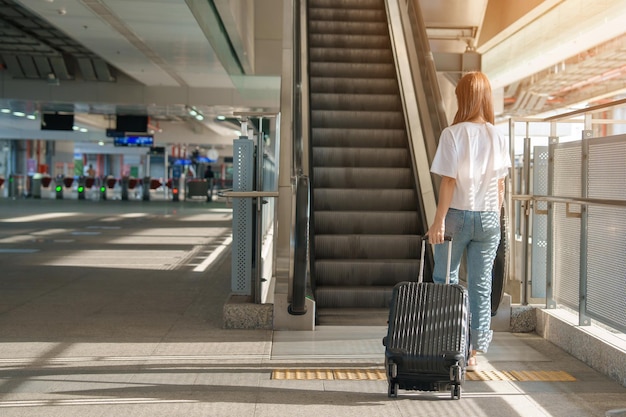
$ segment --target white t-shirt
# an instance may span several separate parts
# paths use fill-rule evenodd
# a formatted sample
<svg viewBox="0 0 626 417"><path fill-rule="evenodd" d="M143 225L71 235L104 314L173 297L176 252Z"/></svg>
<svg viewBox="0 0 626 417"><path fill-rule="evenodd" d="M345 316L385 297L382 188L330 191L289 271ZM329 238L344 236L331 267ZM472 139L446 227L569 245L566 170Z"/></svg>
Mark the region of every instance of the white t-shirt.
<svg viewBox="0 0 626 417"><path fill-rule="evenodd" d="M502 137L491 123L483 123L463 122L448 127L442 131L438 147L431 168L431 172L443 176L447 176L456 179L456 185L451 202L450 208L473 211L499 211L498 198L498 179L505 177L511 165L508 142Z"/></svg>

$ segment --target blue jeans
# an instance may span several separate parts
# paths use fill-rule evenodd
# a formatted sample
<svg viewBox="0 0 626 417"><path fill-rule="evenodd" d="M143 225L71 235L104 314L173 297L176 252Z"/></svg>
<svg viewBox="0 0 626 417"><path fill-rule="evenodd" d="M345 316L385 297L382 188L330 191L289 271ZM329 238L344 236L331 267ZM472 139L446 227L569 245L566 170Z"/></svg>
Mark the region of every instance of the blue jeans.
<svg viewBox="0 0 626 417"><path fill-rule="evenodd" d="M473 349L482 352L486 352L492 339L493 333L490 328L491 322L491 294L493 265L500 239L500 212L480 212L449 209L445 221L445 234L452 237L451 272L449 282L457 284L459 280L458 276L461 259L465 250L467 250L467 280L470 308L470 318L471 338ZM448 250L447 246L448 242L442 244L434 245L434 263L433 280L437 283L445 283Z"/></svg>

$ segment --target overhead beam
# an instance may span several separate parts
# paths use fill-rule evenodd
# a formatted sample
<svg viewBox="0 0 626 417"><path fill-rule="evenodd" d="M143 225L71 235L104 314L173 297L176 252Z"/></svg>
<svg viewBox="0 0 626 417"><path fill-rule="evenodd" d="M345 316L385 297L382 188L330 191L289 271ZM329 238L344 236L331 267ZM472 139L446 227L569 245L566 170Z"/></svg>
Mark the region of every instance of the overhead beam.
<svg viewBox="0 0 626 417"><path fill-rule="evenodd" d="M238 108L245 108L249 107L267 109L278 109L280 102L280 77L245 77L246 81L245 89L237 88L187 87L167 87L147 86L128 80L112 83L89 82L79 81L64 81L57 85L51 85L41 80L24 80L14 79L5 71L0 71L0 99L21 100L41 102L98 103L122 105L126 104L141 105L166 105L171 104L232 106Z"/></svg>
<svg viewBox="0 0 626 417"><path fill-rule="evenodd" d="M454 73L459 73L459 74L470 71L477 71L481 70L481 55L475 52L456 53L433 52L433 56L437 72Z"/></svg>

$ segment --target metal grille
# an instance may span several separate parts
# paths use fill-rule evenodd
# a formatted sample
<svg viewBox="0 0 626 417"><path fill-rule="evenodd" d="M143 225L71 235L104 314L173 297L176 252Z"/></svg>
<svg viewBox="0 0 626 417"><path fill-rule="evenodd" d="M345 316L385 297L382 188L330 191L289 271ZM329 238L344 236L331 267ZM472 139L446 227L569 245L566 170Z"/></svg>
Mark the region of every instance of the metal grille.
<svg viewBox="0 0 626 417"><path fill-rule="evenodd" d="M626 251L626 208L620 207L590 206L588 212L588 252L587 311L588 315L622 329L626 328L626 316L623 309L626 304L626 263L623 258ZM623 137L607 138L589 141L589 168L588 179L589 189L588 193L590 198L626 200L626 163L626 143Z"/></svg>
<svg viewBox="0 0 626 417"><path fill-rule="evenodd" d="M232 255L231 289L235 294L251 295L252 283L253 228L253 213L252 198L233 198L233 232ZM245 138L234 140L233 147L233 191L253 191L254 169L254 144L252 140Z"/></svg>
<svg viewBox="0 0 626 417"><path fill-rule="evenodd" d="M589 148L588 198L622 200L626 200L626 140L622 137L615 138L606 138L590 141Z"/></svg>
<svg viewBox="0 0 626 417"><path fill-rule="evenodd" d="M623 310L626 305L626 263L623 258L626 251L626 237L623 233L626 229L626 209L617 207L601 207L593 206L589 208L588 227L588 266L587 289L587 312L589 316L593 317L622 329L626 328L626 315Z"/></svg>
<svg viewBox="0 0 626 417"><path fill-rule="evenodd" d="M532 267L531 296L534 298L542 298L546 296L546 286L547 232L547 202L543 201L535 201L536 209L532 218ZM533 172L533 194L538 195L548 195L548 146L535 146L533 153L534 157Z"/></svg>
<svg viewBox="0 0 626 417"><path fill-rule="evenodd" d="M566 204L556 203L554 207L554 237L553 241L554 277L554 297L557 302L578 310L580 266L580 217L568 217ZM581 142L554 145L554 166L553 192L554 196L569 197L581 197Z"/></svg>
<svg viewBox="0 0 626 417"><path fill-rule="evenodd" d="M582 165L581 158L582 147L581 142L571 142L569 143L559 144L555 145L554 156L554 170L553 195L563 197L581 197L581 169Z"/></svg>

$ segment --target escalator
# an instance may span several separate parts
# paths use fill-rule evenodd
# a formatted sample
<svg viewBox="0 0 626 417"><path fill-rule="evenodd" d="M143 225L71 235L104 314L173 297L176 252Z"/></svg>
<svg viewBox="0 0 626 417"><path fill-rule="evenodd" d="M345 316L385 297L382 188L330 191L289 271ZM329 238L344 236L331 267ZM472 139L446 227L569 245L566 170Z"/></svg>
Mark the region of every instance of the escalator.
<svg viewBox="0 0 626 417"><path fill-rule="evenodd" d="M308 36L311 148L312 222L311 280L315 298L318 324L352 325L365 324L386 324L389 303L394 285L400 281L414 280L418 273L420 237L425 231L407 133L388 26L384 0L308 0Z"/></svg>

